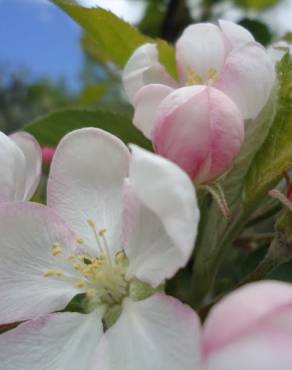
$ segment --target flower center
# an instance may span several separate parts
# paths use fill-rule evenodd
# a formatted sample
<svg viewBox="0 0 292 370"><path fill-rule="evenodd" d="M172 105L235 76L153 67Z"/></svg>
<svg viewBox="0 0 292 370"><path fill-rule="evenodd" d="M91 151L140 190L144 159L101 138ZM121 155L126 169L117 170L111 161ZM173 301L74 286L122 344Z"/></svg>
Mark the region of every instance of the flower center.
<svg viewBox="0 0 292 370"><path fill-rule="evenodd" d="M51 254L57 258L62 258L67 260L83 277L79 280L75 280L74 284L76 288L84 289L87 297L87 301L90 306L94 306L102 304L111 305L120 304L124 298L128 295L130 281L126 277L126 273L128 266L128 260L122 249L114 255L111 255L106 237L106 229L97 230L93 220L86 220L93 233L96 241L99 252L98 257L93 257L87 253L67 255L64 255L62 246L57 242L52 245ZM56 269L43 272L44 277L67 277L64 271ZM82 239L78 239L77 242L81 248L86 247ZM88 248L83 248L83 250L88 250Z"/></svg>
<svg viewBox="0 0 292 370"><path fill-rule="evenodd" d="M187 71L186 87L187 86L196 85L209 84L207 85L211 84L217 80L219 76L219 72L214 68L209 68L207 72L207 76L206 81L195 71L196 70L188 66Z"/></svg>

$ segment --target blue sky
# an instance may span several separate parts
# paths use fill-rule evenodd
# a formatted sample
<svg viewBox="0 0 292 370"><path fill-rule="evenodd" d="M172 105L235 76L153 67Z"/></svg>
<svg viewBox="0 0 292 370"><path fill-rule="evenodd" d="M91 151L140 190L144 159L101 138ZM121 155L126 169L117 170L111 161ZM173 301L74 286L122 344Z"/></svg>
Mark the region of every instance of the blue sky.
<svg viewBox="0 0 292 370"><path fill-rule="evenodd" d="M49 77L55 79L64 78L70 87L76 88L78 85L79 73L82 62L82 54L79 47L79 37L80 31L78 27L69 17L56 7L50 4L45 0L0 0L0 65L4 65L11 70L16 70L21 66L26 66L31 73L31 76L35 78L42 77Z"/></svg>
<svg viewBox="0 0 292 370"><path fill-rule="evenodd" d="M79 47L79 39L80 31L78 26L65 14L47 0L0 0L0 66L5 65L10 71L17 70L21 67L26 66L32 78L47 77L57 80L63 77L70 88L78 88L79 75L82 64L82 53ZM120 16L126 17L128 21L135 23L142 16L144 9L143 2L139 0L75 0L86 6L99 5L110 9ZM275 8L262 13L262 18L280 35L288 31L292 31L292 0L284 0ZM233 14L225 13L224 17L236 20Z"/></svg>
<svg viewBox="0 0 292 370"><path fill-rule="evenodd" d="M79 46L80 29L68 16L47 0L0 0L0 66L3 65L11 71L17 70L22 67L26 67L30 72L31 78L48 77L55 80L64 78L68 86L74 89L78 88L79 75L82 64L82 53ZM85 6L91 6L98 5L110 9L120 16L125 16L127 20L134 23L141 18L144 10L144 3L139 0L78 0L76 1Z"/></svg>

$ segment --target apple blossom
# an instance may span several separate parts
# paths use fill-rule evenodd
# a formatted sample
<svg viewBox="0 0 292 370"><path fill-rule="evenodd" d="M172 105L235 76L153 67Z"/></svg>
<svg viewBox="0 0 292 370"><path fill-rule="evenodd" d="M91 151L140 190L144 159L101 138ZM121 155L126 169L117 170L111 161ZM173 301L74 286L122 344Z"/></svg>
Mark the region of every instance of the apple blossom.
<svg viewBox="0 0 292 370"><path fill-rule="evenodd" d="M6 136L4 133L0 132L0 162L1 166L0 183L0 202L9 202L30 199L34 193L38 185L41 174L41 167L42 159L40 146L30 134L23 132L19 132L15 133L10 136Z"/></svg>
<svg viewBox="0 0 292 370"><path fill-rule="evenodd" d="M290 370L292 366L292 285L287 283L268 281L256 282L241 288L222 299L211 311L204 325L201 336L201 365L194 369L197 370Z"/></svg>
<svg viewBox="0 0 292 370"><path fill-rule="evenodd" d="M208 184L227 171L240 150L244 139L244 119L256 118L267 102L275 81L275 71L274 64L265 49L255 41L252 35L242 27L227 21L219 21L220 28L212 24L195 24L186 28L176 45L176 55L179 77L179 82L175 82L160 63L156 44L146 44L137 49L128 62L123 73L123 81L126 92L135 109L133 123L145 136L151 140L155 151L178 164L190 175L196 184Z"/></svg>
<svg viewBox="0 0 292 370"><path fill-rule="evenodd" d="M275 81L275 71L274 64L265 49L255 41L252 35L244 28L229 21L221 20L218 26L208 23L201 23L188 26L176 43L176 59L179 78L179 82L175 82L168 74L165 69L159 62L158 50L155 44L145 44L138 48L130 58L123 72L123 83L129 99L133 104L136 93L144 86L151 84L157 84L155 89L161 89L158 84L174 87L196 84L214 86L226 94L236 103L245 119L254 119L266 104Z"/></svg>
<svg viewBox="0 0 292 370"><path fill-rule="evenodd" d="M163 158L131 145L132 155L119 139L99 129L89 128L75 131L67 135L58 146L52 163L48 184L48 206L25 202L2 205L0 209L0 311L0 324L27 320L16 328L0 335L0 370L108 370L122 369L133 370L142 369L196 370L198 358L194 350L197 345L197 319L195 313L187 306L159 291L165 279L172 277L179 268L185 265L190 256L196 236L199 216L195 193L190 179L179 167ZM80 294L84 297L85 313L61 312L74 297Z"/></svg>

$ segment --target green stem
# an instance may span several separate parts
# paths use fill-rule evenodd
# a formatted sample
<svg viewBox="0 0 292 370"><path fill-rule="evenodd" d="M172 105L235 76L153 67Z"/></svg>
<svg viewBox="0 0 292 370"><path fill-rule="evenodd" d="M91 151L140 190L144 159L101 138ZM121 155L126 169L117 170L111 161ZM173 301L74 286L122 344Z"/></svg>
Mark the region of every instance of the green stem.
<svg viewBox="0 0 292 370"><path fill-rule="evenodd" d="M228 227L227 225L221 240L212 250L208 250L208 246L204 242L204 240L200 240L200 244L194 260L192 282L192 293L191 304L193 308L198 309L203 305L206 298L212 290L218 270L224 258L227 248L238 236L245 224L247 219L254 210L250 209L238 215ZM212 230L201 230L205 235L207 231L212 234Z"/></svg>
<svg viewBox="0 0 292 370"><path fill-rule="evenodd" d="M259 264L253 272L252 272L231 290L236 290L242 286L252 282L258 281L267 276L267 274L280 265L287 262L291 259L292 255L292 248L290 243L285 242L279 233L276 238L271 242L269 249L265 257ZM209 303L201 308L199 312L200 317L204 320L211 308L223 298L227 294L225 293L216 297Z"/></svg>

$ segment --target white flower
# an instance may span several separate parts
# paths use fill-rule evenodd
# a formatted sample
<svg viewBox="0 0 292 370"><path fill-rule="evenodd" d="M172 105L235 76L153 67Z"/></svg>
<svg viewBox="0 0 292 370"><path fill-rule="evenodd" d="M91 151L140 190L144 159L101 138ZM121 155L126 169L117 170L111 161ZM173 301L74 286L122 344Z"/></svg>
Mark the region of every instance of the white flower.
<svg viewBox="0 0 292 370"><path fill-rule="evenodd" d="M35 192L39 182L41 174L41 167L42 159L41 148L34 138L30 134L23 132L19 132L12 135L10 137L1 132L0 133L0 166L1 170L0 175L0 202L9 202L23 200L29 200Z"/></svg>
<svg viewBox="0 0 292 370"><path fill-rule="evenodd" d="M196 236L199 216L194 189L188 176L174 164L135 146L131 146L132 155L120 140L101 130L88 128L69 133L59 144L51 166L48 188L48 206L24 202L2 205L0 209L0 311L0 323L29 320L0 336L0 370L7 370L151 370L195 370L198 359L194 349L198 344L196 328L198 324L195 313L177 300L162 293L155 293L155 289L187 262L190 256ZM88 313L66 312L51 313L64 309L75 295L84 294L86 298ZM104 334L103 323L107 329Z"/></svg>
<svg viewBox="0 0 292 370"><path fill-rule="evenodd" d="M275 72L274 65L264 47L255 41L252 35L244 28L229 21L221 20L218 26L208 23L201 23L188 26L176 43L176 59L179 78L179 82L174 81L159 62L159 55L155 44L146 44L136 49L125 67L123 74L123 81L125 89L130 101L137 107L135 101L135 95L139 90L139 104L145 105L150 104L154 107L159 109L159 104L167 94L165 87L163 91L160 85L176 88L187 85L206 85L214 87L220 90L230 97L237 105L245 119L254 119L266 104L275 81ZM152 85L152 90L142 90L143 86ZM151 113L151 117L155 114L155 110ZM145 96L142 100L143 91ZM169 87L168 93L172 91Z"/></svg>

